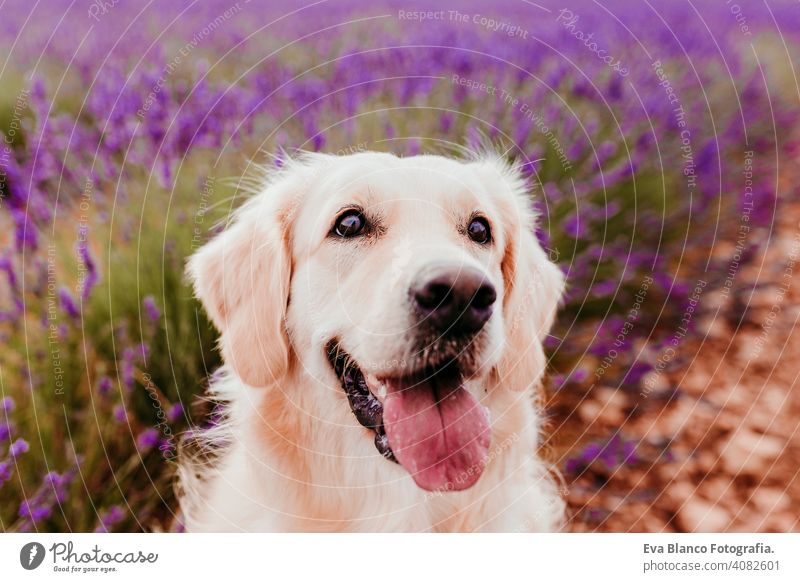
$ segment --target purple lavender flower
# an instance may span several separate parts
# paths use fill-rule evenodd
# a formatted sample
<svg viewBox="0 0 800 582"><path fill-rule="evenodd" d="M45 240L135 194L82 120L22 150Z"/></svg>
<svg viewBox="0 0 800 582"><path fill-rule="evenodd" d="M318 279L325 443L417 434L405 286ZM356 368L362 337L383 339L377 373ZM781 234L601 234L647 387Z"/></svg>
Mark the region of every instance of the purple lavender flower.
<svg viewBox="0 0 800 582"><path fill-rule="evenodd" d="M9 461L0 461L0 486L4 482L10 480L13 470L13 464Z"/></svg>
<svg viewBox="0 0 800 582"><path fill-rule="evenodd" d="M151 322L156 322L161 318L161 313L156 304L154 297L151 295L147 295L143 300L143 304L145 311Z"/></svg>
<svg viewBox="0 0 800 582"><path fill-rule="evenodd" d="M114 407L112 414L115 420L120 423L125 423L127 420L127 416L125 408L121 404Z"/></svg>
<svg viewBox="0 0 800 582"><path fill-rule="evenodd" d="M106 395L110 393L113 388L113 383L111 378L107 376L102 376L98 382L97 387L98 392L102 395Z"/></svg>
<svg viewBox="0 0 800 582"><path fill-rule="evenodd" d="M563 225L564 232L573 238L580 239L587 237L588 228L587 230L586 220L582 220L577 210L573 215L566 219Z"/></svg>
<svg viewBox="0 0 800 582"><path fill-rule="evenodd" d="M125 386L129 389L133 388L135 380L135 367L134 362L136 355L136 351L132 348L128 347L123 350L123 355L121 365L122 379Z"/></svg>
<svg viewBox="0 0 800 582"><path fill-rule="evenodd" d="M120 522L125 516L125 512L122 507L115 505L112 506L105 512L100 515L100 524L94 531L98 533L106 533L110 531L112 527Z"/></svg>
<svg viewBox="0 0 800 582"><path fill-rule="evenodd" d="M636 453L636 442L632 440L625 440L617 434L604 442L592 442L586 445L577 455L566 460L565 469L568 473L580 474L601 463L606 471L614 471L627 464L635 464L638 460Z"/></svg>
<svg viewBox="0 0 800 582"><path fill-rule="evenodd" d="M86 274L82 282L82 297L84 301L90 297L92 290L99 280L99 276L94 262L91 256L87 243L79 244L79 254L86 270Z"/></svg>
<svg viewBox="0 0 800 582"><path fill-rule="evenodd" d="M184 409L181 403L176 403L171 406L167 411L167 417L170 422L174 422L180 419L184 413Z"/></svg>
<svg viewBox="0 0 800 582"><path fill-rule="evenodd" d="M453 118L452 114L448 113L443 113L440 117L440 129L442 133L446 135L449 133L453 123Z"/></svg>
<svg viewBox="0 0 800 582"><path fill-rule="evenodd" d="M69 473L63 475L53 471L48 472L43 479L43 483L52 487L54 494L55 500L59 503L63 502L67 496L67 489L71 482L72 478Z"/></svg>
<svg viewBox="0 0 800 582"><path fill-rule="evenodd" d="M604 281L600 281L594 284L591 289L594 295L600 297L612 295L617 288L618 283L613 280L608 280Z"/></svg>
<svg viewBox="0 0 800 582"><path fill-rule="evenodd" d="M15 407L15 402L11 396L5 396L0 402L0 410L6 413L12 413Z"/></svg>
<svg viewBox="0 0 800 582"><path fill-rule="evenodd" d="M9 286L12 290L16 290L19 284L16 273L14 269L13 263L9 257L3 257L0 261L0 270L6 273L7 281L8 279Z"/></svg>
<svg viewBox="0 0 800 582"><path fill-rule="evenodd" d="M66 287L60 287L58 294L62 309L66 312L68 316L74 319L78 319L80 316L80 310L69 291Z"/></svg>
<svg viewBox="0 0 800 582"><path fill-rule="evenodd" d="M623 379L623 382L633 385L638 385L645 375L652 370L652 365L646 362L636 360L630 368Z"/></svg>
<svg viewBox="0 0 800 582"><path fill-rule="evenodd" d="M13 208L11 211L12 218L15 224L15 241L17 250L20 251L24 248L35 250L38 245L38 238L37 229L32 220L24 210Z"/></svg>
<svg viewBox="0 0 800 582"><path fill-rule="evenodd" d="M56 504L62 505L67 499L69 487L73 480L77 470L77 463L67 472L61 475L53 470L44 476L41 485L32 496L22 501L19 507L18 513L19 517L27 519L30 524L35 524L50 517Z"/></svg>
<svg viewBox="0 0 800 582"><path fill-rule="evenodd" d="M29 451L29 444L24 439L20 438L12 443L9 448L9 453L11 457L16 457Z"/></svg>
<svg viewBox="0 0 800 582"><path fill-rule="evenodd" d="M588 376L587 369L579 368L574 370L570 376L570 380L573 382L578 383L582 382L586 380Z"/></svg>
<svg viewBox="0 0 800 582"><path fill-rule="evenodd" d="M544 346L549 349L554 349L563 343L561 339L556 336L549 334L543 341Z"/></svg>
<svg viewBox="0 0 800 582"><path fill-rule="evenodd" d="M137 444L140 449L148 449L152 448L158 444L159 437L159 433L156 429L152 428L148 428L143 431L137 438Z"/></svg>
<svg viewBox="0 0 800 582"><path fill-rule="evenodd" d="M52 508L46 505L36 505L25 499L20 505L18 512L19 517L29 519L32 523L37 523L49 517L52 512Z"/></svg>

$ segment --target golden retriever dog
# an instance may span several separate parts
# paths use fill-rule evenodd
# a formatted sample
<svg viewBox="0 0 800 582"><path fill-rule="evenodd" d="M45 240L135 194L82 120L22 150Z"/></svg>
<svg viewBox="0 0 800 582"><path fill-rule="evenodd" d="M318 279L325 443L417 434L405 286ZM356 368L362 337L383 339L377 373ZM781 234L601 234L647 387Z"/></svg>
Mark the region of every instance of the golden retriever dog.
<svg viewBox="0 0 800 582"><path fill-rule="evenodd" d="M187 531L548 531L560 528L564 507L547 464L537 456L540 424L536 395L547 364L541 343L551 326L563 288L563 276L535 240L532 204L519 170L496 155L484 153L462 160L432 155L406 157L368 152L345 156L306 154L288 161L236 213L225 230L189 259L188 270L198 296L221 335L219 343L225 364L210 386L212 398L225 403L224 419L194 439L193 455L183 450L178 491Z"/></svg>

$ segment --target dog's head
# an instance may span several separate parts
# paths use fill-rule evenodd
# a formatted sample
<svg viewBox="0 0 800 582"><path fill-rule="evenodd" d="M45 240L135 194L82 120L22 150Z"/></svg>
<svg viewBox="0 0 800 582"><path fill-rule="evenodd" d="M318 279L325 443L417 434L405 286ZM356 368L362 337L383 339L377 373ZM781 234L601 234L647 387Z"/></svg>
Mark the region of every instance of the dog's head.
<svg viewBox="0 0 800 582"><path fill-rule="evenodd" d="M533 235L534 219L521 177L515 169L495 156L462 162L437 156L396 157L388 154L364 153L343 157L312 155L288 162L266 188L241 208L228 228L191 258L189 267L199 296L220 332L224 359L245 383L254 386L277 386L291 374L310 373L343 391L355 417L383 455L400 463L423 489L464 489L476 482L487 459L491 435L489 411L478 402L492 389L525 389L539 380L544 368L541 341L551 325L563 284L561 272L549 261Z"/></svg>

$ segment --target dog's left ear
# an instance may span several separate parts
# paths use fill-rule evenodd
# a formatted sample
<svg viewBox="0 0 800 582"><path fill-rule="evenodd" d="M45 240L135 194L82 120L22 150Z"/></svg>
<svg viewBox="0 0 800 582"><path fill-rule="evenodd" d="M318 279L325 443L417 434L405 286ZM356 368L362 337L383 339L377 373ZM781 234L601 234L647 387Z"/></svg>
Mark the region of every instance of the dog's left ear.
<svg viewBox="0 0 800 582"><path fill-rule="evenodd" d="M560 269L550 260L533 233L534 220L524 222L517 234L511 236L508 240L501 267L506 291L504 302L504 310L507 317L506 321L518 321L523 318L527 323L527 329L523 331L532 339L543 341L548 334L554 322L556 313L563 294L565 283L564 276Z"/></svg>
<svg viewBox="0 0 800 582"><path fill-rule="evenodd" d="M494 188L502 188L507 191L498 193L499 204L504 231L505 247L501 267L504 283L503 313L506 326L505 336L507 344L500 369L508 376L500 379L501 383L517 390L524 390L539 380L546 364L542 343L548 334L552 325L563 294L565 284L563 272L548 258L535 236L536 217L532 207L532 201L520 172L505 161L495 157L487 157L481 163L484 172L491 174Z"/></svg>
<svg viewBox="0 0 800 582"><path fill-rule="evenodd" d="M196 295L221 333L220 345L225 361L246 384L257 387L275 384L286 374L289 366L291 348L285 324L292 264L289 243L291 214L298 199L301 180L297 170L284 170L281 176L261 193L256 195L238 210L225 230L204 246L189 259L187 271L194 285Z"/></svg>

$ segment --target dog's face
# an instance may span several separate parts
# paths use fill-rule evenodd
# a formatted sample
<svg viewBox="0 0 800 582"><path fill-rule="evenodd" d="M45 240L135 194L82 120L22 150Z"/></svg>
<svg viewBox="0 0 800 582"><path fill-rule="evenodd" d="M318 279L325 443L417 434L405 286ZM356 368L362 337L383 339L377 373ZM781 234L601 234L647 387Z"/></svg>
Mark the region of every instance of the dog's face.
<svg viewBox="0 0 800 582"><path fill-rule="evenodd" d="M519 384L522 374L535 375L524 381L535 382L543 370L532 370L526 351L543 367L540 341L549 326L562 286L561 273L547 260L532 234L532 219L518 174L497 160L462 162L435 156L405 158L373 153L343 157L315 156L291 164L271 186L242 209L233 226L197 254L190 264L198 293L221 332L224 357L245 382L257 386L278 384L287 374L308 373L345 393L354 417L382 455L401 464L424 490L465 489L478 480L487 458L491 440L490 413L480 402L490 388L506 383Z"/></svg>

